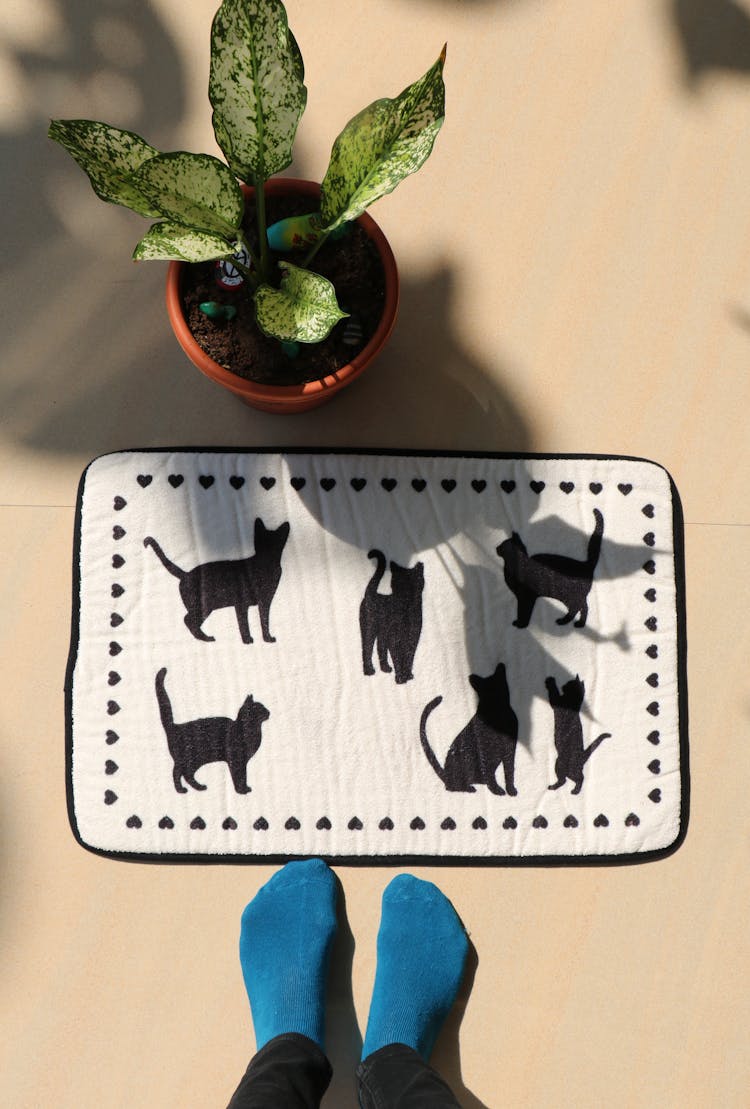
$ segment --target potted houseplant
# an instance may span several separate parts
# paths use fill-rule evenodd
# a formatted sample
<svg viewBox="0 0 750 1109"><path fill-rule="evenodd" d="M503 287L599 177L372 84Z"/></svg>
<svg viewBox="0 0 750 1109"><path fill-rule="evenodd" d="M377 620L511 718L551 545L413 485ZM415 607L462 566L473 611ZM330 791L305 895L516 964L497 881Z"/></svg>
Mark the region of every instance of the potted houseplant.
<svg viewBox="0 0 750 1109"><path fill-rule="evenodd" d="M349 121L334 142L328 168L320 185L277 176L291 164L293 140L307 99L302 58L281 0L223 0L212 24L209 90L215 136L226 162L210 155L185 152L160 153L138 135L90 120L52 120L49 131L86 172L97 195L156 221L134 249L135 260L169 259L167 309L178 340L194 364L253 406L272 411L299 411L321 404L360 373L386 342L396 317L399 280L390 247L365 209L425 163L444 118L443 50L433 67L395 98L376 100Z"/></svg>

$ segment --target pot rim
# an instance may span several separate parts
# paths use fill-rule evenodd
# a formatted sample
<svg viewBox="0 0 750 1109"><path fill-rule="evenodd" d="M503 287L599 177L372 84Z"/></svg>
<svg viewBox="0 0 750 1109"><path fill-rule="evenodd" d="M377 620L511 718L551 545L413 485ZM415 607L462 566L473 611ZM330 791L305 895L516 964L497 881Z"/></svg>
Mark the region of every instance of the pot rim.
<svg viewBox="0 0 750 1109"><path fill-rule="evenodd" d="M251 394L259 400L298 399L311 399L333 388L339 388L357 377L380 352L387 341L395 324L399 298L399 279L395 258L387 239L375 220L365 211L356 220L363 228L377 249L384 269L385 287L385 300L379 324L366 346L346 364L325 377L301 384L266 385L244 378L223 367L207 354L192 335L183 312L180 291L183 268L191 263L176 261L169 262L166 290L166 303L169 319L179 343L199 370L212 379L239 394ZM314 181L290 177L273 177L265 183L265 195L279 195L289 191L319 198L321 185ZM240 183L246 198L254 196L255 188Z"/></svg>

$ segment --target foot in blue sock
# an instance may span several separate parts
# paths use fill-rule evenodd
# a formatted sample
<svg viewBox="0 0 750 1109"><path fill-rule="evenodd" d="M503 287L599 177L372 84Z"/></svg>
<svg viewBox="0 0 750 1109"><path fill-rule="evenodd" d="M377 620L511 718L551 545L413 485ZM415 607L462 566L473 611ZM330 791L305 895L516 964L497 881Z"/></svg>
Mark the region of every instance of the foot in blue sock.
<svg viewBox="0 0 750 1109"><path fill-rule="evenodd" d="M336 885L333 873L320 858L289 862L262 887L243 911L240 940L240 962L250 1003L258 1050L275 1036L292 1032L306 1036L324 1048L325 996L330 952L336 929Z"/></svg>
<svg viewBox="0 0 750 1109"><path fill-rule="evenodd" d="M396 877L383 892L381 921L377 943L377 964L375 982L362 1055L363 1059L386 1044L401 1043L413 1047L427 1062L439 1032L456 998L463 974L468 947L468 941L463 927L450 902L434 884L404 874Z"/></svg>

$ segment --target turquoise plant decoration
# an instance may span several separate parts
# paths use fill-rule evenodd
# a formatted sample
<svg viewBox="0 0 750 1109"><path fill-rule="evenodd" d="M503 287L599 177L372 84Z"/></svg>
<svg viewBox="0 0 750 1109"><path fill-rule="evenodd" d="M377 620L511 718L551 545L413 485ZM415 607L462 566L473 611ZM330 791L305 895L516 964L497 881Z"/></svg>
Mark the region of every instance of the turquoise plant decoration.
<svg viewBox="0 0 750 1109"><path fill-rule="evenodd" d="M263 184L291 164L294 139L307 99L302 58L281 0L223 0L212 24L209 90L215 137L227 163L210 155L185 152L160 153L135 133L90 120L52 120L48 135L65 147L88 176L96 195L156 221L134 249L134 260L173 259L191 263L227 258L244 274L246 287L254 298L256 318L261 331L288 344L321 342L343 316L332 283L309 268L322 244L423 165L431 152L444 118L445 90L442 76L446 53L445 46L433 67L396 97L376 100L353 118L336 138L322 186L320 211L304 218L297 244L310 247L300 266L276 259L273 248L288 248L295 233L294 227L274 225L269 241ZM256 256L243 230L244 199L238 180L254 186L259 245ZM245 267L238 256L251 259Z"/></svg>

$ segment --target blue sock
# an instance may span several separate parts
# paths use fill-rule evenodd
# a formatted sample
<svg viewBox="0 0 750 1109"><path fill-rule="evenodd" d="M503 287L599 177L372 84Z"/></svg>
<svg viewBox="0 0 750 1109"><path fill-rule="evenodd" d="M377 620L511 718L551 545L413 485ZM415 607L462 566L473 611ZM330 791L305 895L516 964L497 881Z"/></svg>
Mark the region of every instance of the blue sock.
<svg viewBox="0 0 750 1109"><path fill-rule="evenodd" d="M405 873L394 878L383 893L381 922L377 942L377 966L373 993L362 1055L363 1059L386 1044L401 1043L413 1047L427 1062L439 1032L456 998L462 978L468 947L465 931L452 905L435 885Z"/></svg>
<svg viewBox="0 0 750 1109"><path fill-rule="evenodd" d="M275 1036L292 1032L304 1035L324 1047L326 982L331 948L336 929L336 885L333 873L322 860L313 858L289 863L272 877L259 891L243 912L240 939L240 962L250 1003L258 1050Z"/></svg>

